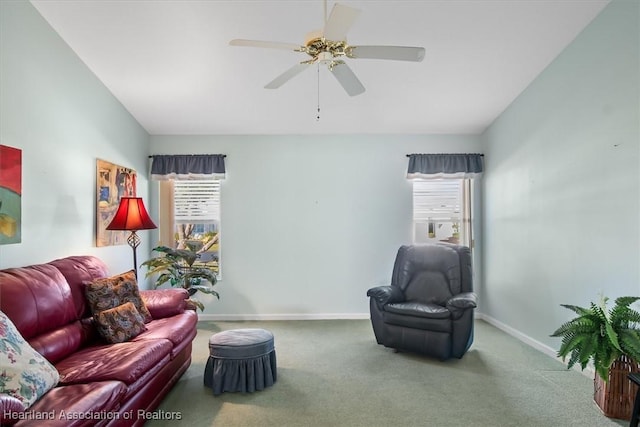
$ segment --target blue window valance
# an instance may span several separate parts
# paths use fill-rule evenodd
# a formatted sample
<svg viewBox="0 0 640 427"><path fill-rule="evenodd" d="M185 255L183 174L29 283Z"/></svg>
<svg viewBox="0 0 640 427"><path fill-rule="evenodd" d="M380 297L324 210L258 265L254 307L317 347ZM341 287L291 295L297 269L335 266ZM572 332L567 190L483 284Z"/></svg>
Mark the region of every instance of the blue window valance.
<svg viewBox="0 0 640 427"><path fill-rule="evenodd" d="M177 180L200 179L224 179L226 171L225 168L225 155L219 154L213 155L152 155L151 178L155 180Z"/></svg>
<svg viewBox="0 0 640 427"><path fill-rule="evenodd" d="M480 176L483 171L483 154L408 154L409 160L407 176L408 179L427 179L450 178L476 178Z"/></svg>

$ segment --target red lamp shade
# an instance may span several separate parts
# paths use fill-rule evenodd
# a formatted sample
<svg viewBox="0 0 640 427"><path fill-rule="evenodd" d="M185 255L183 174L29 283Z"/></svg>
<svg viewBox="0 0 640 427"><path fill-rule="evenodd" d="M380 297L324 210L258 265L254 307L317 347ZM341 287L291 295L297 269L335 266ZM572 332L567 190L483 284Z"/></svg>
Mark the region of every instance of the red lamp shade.
<svg viewBox="0 0 640 427"><path fill-rule="evenodd" d="M122 197L117 211L111 222L106 228L108 230L129 230L133 231L137 230L156 229L157 227L149 216L144 205L142 198L136 197Z"/></svg>

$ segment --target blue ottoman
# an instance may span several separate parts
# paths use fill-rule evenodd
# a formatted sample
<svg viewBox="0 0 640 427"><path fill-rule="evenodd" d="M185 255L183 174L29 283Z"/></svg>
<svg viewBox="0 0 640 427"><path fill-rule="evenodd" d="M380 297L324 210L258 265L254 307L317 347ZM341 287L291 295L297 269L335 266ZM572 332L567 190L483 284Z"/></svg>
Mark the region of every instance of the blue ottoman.
<svg viewBox="0 0 640 427"><path fill-rule="evenodd" d="M235 329L214 334L209 341L210 356L205 367L204 380L205 386L212 388L214 396L225 392L250 392L259 391L274 384L277 378L276 356L274 344L274 337L271 332L263 329Z"/></svg>

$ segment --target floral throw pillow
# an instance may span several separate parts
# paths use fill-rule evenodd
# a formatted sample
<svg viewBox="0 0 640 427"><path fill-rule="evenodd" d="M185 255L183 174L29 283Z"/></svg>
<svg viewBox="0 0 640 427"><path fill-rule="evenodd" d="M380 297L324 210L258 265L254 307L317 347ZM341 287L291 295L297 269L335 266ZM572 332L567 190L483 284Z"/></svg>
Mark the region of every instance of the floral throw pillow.
<svg viewBox="0 0 640 427"><path fill-rule="evenodd" d="M0 391L17 399L27 408L35 402L59 382L59 374L53 365L31 347L21 335L13 323L4 313L0 310Z"/></svg>
<svg viewBox="0 0 640 427"><path fill-rule="evenodd" d="M99 312L95 317L99 333L110 343L118 343L126 341L134 337L147 330L142 317L132 302L128 302L117 307Z"/></svg>
<svg viewBox="0 0 640 427"><path fill-rule="evenodd" d="M142 317L145 323L151 321L152 317L140 295L134 271L132 270L125 273L107 278L98 279L85 285L85 294L94 318L99 312L117 307L127 302L133 303L139 313Z"/></svg>

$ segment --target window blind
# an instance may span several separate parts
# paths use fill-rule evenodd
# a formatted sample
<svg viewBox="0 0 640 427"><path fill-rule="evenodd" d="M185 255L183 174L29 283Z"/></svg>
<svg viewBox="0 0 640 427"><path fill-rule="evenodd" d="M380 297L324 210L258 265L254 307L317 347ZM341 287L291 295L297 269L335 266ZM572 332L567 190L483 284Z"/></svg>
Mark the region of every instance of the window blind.
<svg viewBox="0 0 640 427"><path fill-rule="evenodd" d="M430 221L445 222L460 222L462 215L462 180L456 179L450 180L440 180L418 181L413 181L413 220L416 222L426 222Z"/></svg>
<svg viewBox="0 0 640 427"><path fill-rule="evenodd" d="M220 220L220 180L179 180L174 182L174 220L176 224L205 224Z"/></svg>

